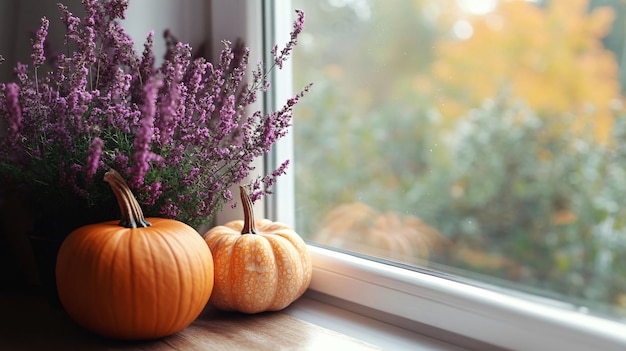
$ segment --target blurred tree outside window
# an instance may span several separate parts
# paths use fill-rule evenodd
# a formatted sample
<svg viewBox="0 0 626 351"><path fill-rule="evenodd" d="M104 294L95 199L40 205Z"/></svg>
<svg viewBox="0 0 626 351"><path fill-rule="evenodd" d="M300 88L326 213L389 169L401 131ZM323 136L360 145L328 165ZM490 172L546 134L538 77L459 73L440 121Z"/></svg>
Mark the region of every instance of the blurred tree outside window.
<svg viewBox="0 0 626 351"><path fill-rule="evenodd" d="M306 27L294 56L294 86L314 82L313 91L297 106L294 122L297 230L311 242L524 291L566 301L609 317L626 318L626 118L623 104L626 81L626 2L621 0L325 0L315 1L292 0L293 6L306 12Z"/></svg>

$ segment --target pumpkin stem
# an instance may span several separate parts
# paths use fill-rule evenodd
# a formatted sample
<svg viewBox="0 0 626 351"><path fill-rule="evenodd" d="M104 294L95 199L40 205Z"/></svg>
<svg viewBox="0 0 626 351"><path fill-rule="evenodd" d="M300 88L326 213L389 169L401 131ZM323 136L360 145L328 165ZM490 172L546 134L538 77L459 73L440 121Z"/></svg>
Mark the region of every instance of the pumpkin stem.
<svg viewBox="0 0 626 351"><path fill-rule="evenodd" d="M240 185L240 193L241 201L243 206L244 214L244 224L242 230L242 234L257 234L254 221L254 215L253 204L248 194L244 187Z"/></svg>
<svg viewBox="0 0 626 351"><path fill-rule="evenodd" d="M132 193L126 182L123 178L117 171L111 169L104 174L104 179L111 187L117 199L121 214L121 219L119 225L128 228L136 228L147 227L151 225L144 217L143 212L138 202Z"/></svg>

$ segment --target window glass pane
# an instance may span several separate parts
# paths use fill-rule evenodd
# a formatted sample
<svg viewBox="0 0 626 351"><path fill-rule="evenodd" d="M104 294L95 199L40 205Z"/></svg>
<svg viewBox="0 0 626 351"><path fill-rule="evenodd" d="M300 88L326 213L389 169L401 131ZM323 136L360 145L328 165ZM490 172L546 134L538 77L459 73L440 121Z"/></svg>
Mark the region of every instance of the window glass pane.
<svg viewBox="0 0 626 351"><path fill-rule="evenodd" d="M547 1L501 0L293 0L293 7L305 10L307 23L294 56L294 87L314 82L312 92L297 105L294 123L297 231L313 242L454 274L566 300L593 311L618 317L626 317L626 156L623 100L626 3L620 0L557 0Z"/></svg>

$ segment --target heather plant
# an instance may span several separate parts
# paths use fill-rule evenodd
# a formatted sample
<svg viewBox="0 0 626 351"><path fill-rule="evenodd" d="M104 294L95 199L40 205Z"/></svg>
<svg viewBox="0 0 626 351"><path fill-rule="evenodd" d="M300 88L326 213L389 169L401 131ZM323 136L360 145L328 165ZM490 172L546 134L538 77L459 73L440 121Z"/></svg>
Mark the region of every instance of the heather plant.
<svg viewBox="0 0 626 351"><path fill-rule="evenodd" d="M249 48L233 46L226 41L217 62L212 63L203 58L192 58L191 46L181 42L171 44L161 66L156 68L153 50L154 34L150 33L145 40L143 54L134 52L132 40L119 23L128 7L128 0L84 0L85 16L78 18L64 5L58 4L65 29L65 52L51 53L46 44L49 21L44 16L32 44L32 65L18 63L15 68L16 82L0 83L0 121L6 135L0 142L0 175L4 183L24 187L38 206L50 208L88 208L114 201L101 176L112 167L124 176L148 215L170 217L196 226L210 222L222 205L231 201L230 186L246 181L253 170L253 161L267 153L275 142L286 134L292 118L293 108L309 87L296 94L279 109L268 113L252 110L251 106L269 86L267 74L276 67L280 69L289 56L304 25L304 13L298 10L290 40L282 50L273 48L273 62L259 64L248 71ZM274 171L250 181L252 200L267 194L278 176L284 173L288 164L288 159Z"/></svg>

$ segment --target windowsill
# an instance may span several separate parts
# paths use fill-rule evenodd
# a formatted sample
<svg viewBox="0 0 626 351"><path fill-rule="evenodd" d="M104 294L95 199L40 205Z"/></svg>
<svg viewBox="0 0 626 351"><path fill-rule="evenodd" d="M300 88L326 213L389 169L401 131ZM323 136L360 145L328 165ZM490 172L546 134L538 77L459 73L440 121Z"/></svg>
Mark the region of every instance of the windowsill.
<svg viewBox="0 0 626 351"><path fill-rule="evenodd" d="M318 350L327 347L355 350L375 350L379 349L439 351L460 349L436 340L333 306L307 294L282 312L247 315L215 311L209 308L190 326L177 334L156 341L140 342L123 342L107 340L89 333L76 325L60 307L54 307L38 293L28 290L10 290L0 292L0 349L21 350L41 349L120 350L139 349L147 351L152 349L167 350L185 350L226 349L249 350L303 349Z"/></svg>
<svg viewBox="0 0 626 351"><path fill-rule="evenodd" d="M352 311L352 309L339 307L327 301L332 298L310 291L286 310L286 313L302 320L324 328L336 331L345 335L379 347L386 350L403 351L458 351L466 349L411 331L378 320ZM480 345L476 342L476 347L485 347L488 345ZM347 302L338 302L339 306Z"/></svg>

